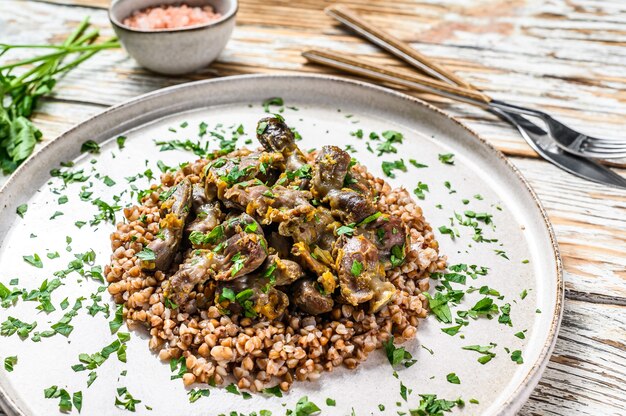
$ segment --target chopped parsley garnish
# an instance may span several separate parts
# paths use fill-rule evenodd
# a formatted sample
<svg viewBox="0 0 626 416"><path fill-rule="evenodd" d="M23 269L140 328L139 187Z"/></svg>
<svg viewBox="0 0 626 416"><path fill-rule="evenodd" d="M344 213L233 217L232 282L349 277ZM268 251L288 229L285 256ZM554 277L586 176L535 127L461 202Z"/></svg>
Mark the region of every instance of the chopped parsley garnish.
<svg viewBox="0 0 626 416"><path fill-rule="evenodd" d="M387 130L382 133L382 135L385 141L381 142L377 145L378 157L385 153L397 153L397 149L394 145L395 143L402 144L403 140L403 134L399 132L391 130ZM370 133L370 139L374 140L378 140L378 136L374 133ZM375 136L371 135L374 134ZM373 138L376 137L376 139Z"/></svg>
<svg viewBox="0 0 626 416"><path fill-rule="evenodd" d="M494 251L497 255L502 257L508 260L510 260L505 251L497 249L494 249Z"/></svg>
<svg viewBox="0 0 626 416"><path fill-rule="evenodd" d="M425 199L425 195L424 192L429 192L429 186L426 184L419 181L416 187L413 192L415 192L414 193L418 199L423 200Z"/></svg>
<svg viewBox="0 0 626 416"><path fill-rule="evenodd" d="M159 151L168 151L178 149L192 152L194 154L201 157L205 157L208 153L208 148L209 144L208 140L203 146L199 141L193 142L190 140L183 141L177 140L171 140L169 141L158 141L154 144L161 146Z"/></svg>
<svg viewBox="0 0 626 416"><path fill-rule="evenodd" d="M96 142L92 140L87 140L89 141L84 142L81 147L81 153L89 152L88 153L96 154L100 152L100 147Z"/></svg>
<svg viewBox="0 0 626 416"><path fill-rule="evenodd" d="M523 330L525 331L521 331L514 334L514 336L515 336L520 339L525 339L525 332L528 330Z"/></svg>
<svg viewBox="0 0 626 416"><path fill-rule="evenodd" d="M214 244L224 237L224 229L223 225L219 225L214 228L209 233L205 234L198 231L194 231L190 234L189 238L193 245Z"/></svg>
<svg viewBox="0 0 626 416"><path fill-rule="evenodd" d="M199 125L198 137L204 137L202 136L206 135L208 126L207 123L203 122L200 122Z"/></svg>
<svg viewBox="0 0 626 416"><path fill-rule="evenodd" d="M119 149L121 150L125 147L125 143L127 138L124 136L119 136L116 138L116 142L117 144Z"/></svg>
<svg viewBox="0 0 626 416"><path fill-rule="evenodd" d="M264 121L263 121L258 124L256 131L257 134L260 135L264 133L268 125L268 123Z"/></svg>
<svg viewBox="0 0 626 416"><path fill-rule="evenodd" d="M89 224L93 226L98 224L103 221L114 223L116 219L115 212L121 210L121 206L117 205L112 205L103 201L99 197L91 203L98 208L100 212L93 217Z"/></svg>
<svg viewBox="0 0 626 416"><path fill-rule="evenodd" d="M16 213L22 218L24 218L24 214L26 213L28 209L28 205L26 204L20 204L16 209Z"/></svg>
<svg viewBox="0 0 626 416"><path fill-rule="evenodd" d="M140 252L136 254L137 258L143 261L152 261L156 260L156 256L155 252L151 249L147 247L144 247L141 252Z"/></svg>
<svg viewBox="0 0 626 416"><path fill-rule="evenodd" d="M345 225L336 229L336 233L338 236L343 234L352 235L352 234L355 230L355 226Z"/></svg>
<svg viewBox="0 0 626 416"><path fill-rule="evenodd" d="M115 186L116 182L108 176L104 176L103 180L102 178L104 184L109 187Z"/></svg>
<svg viewBox="0 0 626 416"><path fill-rule="evenodd" d="M327 398L326 401L326 405L332 407L336 406L336 402L335 400L331 398Z"/></svg>
<svg viewBox="0 0 626 416"><path fill-rule="evenodd" d="M125 343L130 339L130 335L127 333L118 333L118 339L115 340L110 344L102 348L102 350L93 354L81 353L77 359L81 362L72 366L72 369L76 372L88 370L94 370L105 362L113 353L117 353L118 359L122 362L126 362L126 347Z"/></svg>
<svg viewBox="0 0 626 416"><path fill-rule="evenodd" d="M195 388L188 391L189 401L190 403L194 403L202 397L209 397L210 393L210 389L203 389Z"/></svg>
<svg viewBox="0 0 626 416"><path fill-rule="evenodd" d="M350 134L351 136L356 137L359 139L362 139L363 137L363 130L361 129L356 130L358 131L350 132Z"/></svg>
<svg viewBox="0 0 626 416"><path fill-rule="evenodd" d="M409 163L415 167L418 168L426 168L429 166L418 162L414 159L409 159Z"/></svg>
<svg viewBox="0 0 626 416"><path fill-rule="evenodd" d="M117 395L115 399L115 406L134 412L137 404L141 403L141 401L134 398L128 391L126 387L117 388Z"/></svg>
<svg viewBox="0 0 626 416"><path fill-rule="evenodd" d="M491 360L496 354L490 350L497 345L491 342L490 345L484 346L477 345L473 345L462 347L462 349L466 350L475 351L482 355L478 359L478 363L485 364Z"/></svg>
<svg viewBox="0 0 626 416"><path fill-rule="evenodd" d="M290 180L294 180L295 178L306 179L311 179L312 177L312 168L309 164L304 164L299 168L295 171L291 171L287 170L285 173L288 179Z"/></svg>
<svg viewBox="0 0 626 416"><path fill-rule="evenodd" d="M35 253L34 255L24 256L23 255L23 260L29 264L37 268L42 268L43 264L39 255Z"/></svg>
<svg viewBox="0 0 626 416"><path fill-rule="evenodd" d="M14 366L18 363L18 357L16 356L9 356L4 359L4 367L7 372L11 372L14 370Z"/></svg>
<svg viewBox="0 0 626 416"><path fill-rule="evenodd" d="M173 310L178 308L178 305L170 298L166 296L165 298L164 296L164 303L167 308Z"/></svg>
<svg viewBox="0 0 626 416"><path fill-rule="evenodd" d="M363 264L357 260L354 260L351 267L351 274L355 277L361 276L360 275L363 269Z"/></svg>
<svg viewBox="0 0 626 416"><path fill-rule="evenodd" d="M499 317L498 322L509 326L512 326L512 324L510 316L510 312L511 304L507 303L499 308L501 313Z"/></svg>
<svg viewBox="0 0 626 416"><path fill-rule="evenodd" d="M66 389L61 389L56 385L48 388L44 390L44 398L59 398L59 410L64 413L72 411L72 398L69 393ZM82 406L82 393L78 392L81 395L76 398L80 398L77 408L78 409Z"/></svg>
<svg viewBox="0 0 626 416"><path fill-rule="evenodd" d="M456 335L463 325L461 324L459 325L458 325L446 328L441 328L441 331L451 336L452 336Z"/></svg>
<svg viewBox="0 0 626 416"><path fill-rule="evenodd" d="M123 305L119 303L116 307L116 310L114 318L111 322L110 320L109 323L110 330L112 334L116 333L123 324Z"/></svg>
<svg viewBox="0 0 626 416"><path fill-rule="evenodd" d="M402 364L407 368L415 364L417 360L413 359L412 355L402 347L396 347L394 344L394 338L392 335L388 340L383 342L383 346L388 359L391 365L394 366Z"/></svg>
<svg viewBox="0 0 626 416"><path fill-rule="evenodd" d="M60 216L64 215L64 213L60 211L55 211L53 215L48 219L53 220Z"/></svg>
<svg viewBox="0 0 626 416"><path fill-rule="evenodd" d="M402 400L407 401L407 397L412 391L412 389L408 389L401 381L400 386L400 396L404 399Z"/></svg>
<svg viewBox="0 0 626 416"><path fill-rule="evenodd" d="M454 154L452 153L448 153L444 154L438 154L438 158L441 163L445 164L454 165Z"/></svg>
<svg viewBox="0 0 626 416"><path fill-rule="evenodd" d="M273 111L270 111L270 106L279 106L279 107L284 105L284 100L280 97L273 97L263 101L262 105L265 112L267 113L271 113Z"/></svg>
<svg viewBox="0 0 626 416"><path fill-rule="evenodd" d="M460 380L458 376L454 373L449 373L446 377L447 381L453 384L460 384Z"/></svg>
<svg viewBox="0 0 626 416"><path fill-rule="evenodd" d="M444 412L449 412L456 406L462 407L464 404L463 400L459 399L455 401L451 401L443 399L438 399L436 394L420 394L420 400L419 407L410 411L411 415L422 416L442 416Z"/></svg>
<svg viewBox="0 0 626 416"><path fill-rule="evenodd" d="M392 267L398 267L404 262L406 254L405 253L405 247L404 245L400 246L396 245L392 247L391 252L390 260Z"/></svg>
<svg viewBox="0 0 626 416"><path fill-rule="evenodd" d="M23 322L16 318L9 316L5 321L0 324L0 335L7 337L12 335L16 333L21 338L26 338L30 333L37 325L37 321L35 321L31 324Z"/></svg>
<svg viewBox="0 0 626 416"><path fill-rule="evenodd" d="M452 323L452 315L448 304L449 300L448 296L443 294L440 292L436 292L434 298L428 293L424 293L428 300L430 309L441 322L446 323Z"/></svg>
<svg viewBox="0 0 626 416"><path fill-rule="evenodd" d="M458 231L452 229L444 225L444 226L437 227L440 233L445 235L449 235L452 240L455 240L455 238L460 236L458 232Z"/></svg>
<svg viewBox="0 0 626 416"><path fill-rule="evenodd" d="M385 175L391 178L395 178L397 176L393 172L393 170L399 170L403 172L407 172L407 169L403 159L400 159L395 161L383 161L381 166L383 171Z"/></svg>
<svg viewBox="0 0 626 416"><path fill-rule="evenodd" d="M47 313L54 311L55 309L51 302L51 293L55 290L62 285L60 279L56 278L49 281L46 279L43 281L38 290L33 290L27 293L23 293L22 299L26 301L39 301L40 303L36 308Z"/></svg>
<svg viewBox="0 0 626 416"><path fill-rule="evenodd" d="M246 177L253 167L252 166L248 166L240 170L239 166L235 166L225 175L220 177L221 180L225 182L230 186L240 182L241 179Z"/></svg>
<svg viewBox="0 0 626 416"><path fill-rule="evenodd" d="M365 225L374 221L379 218L382 214L383 213L379 211L367 217L358 223L357 226L360 226Z"/></svg>
<svg viewBox="0 0 626 416"><path fill-rule="evenodd" d="M240 395L245 399L249 399L252 397L250 393L244 392L240 392L237 386L233 383L231 383L231 384L225 387L225 390L231 394Z"/></svg>
<svg viewBox="0 0 626 416"><path fill-rule="evenodd" d="M246 261L246 257L242 256L240 252L238 252L233 256L231 260L233 264L231 270L231 277L236 275L238 272L242 270Z"/></svg>
<svg viewBox="0 0 626 416"><path fill-rule="evenodd" d="M299 399L296 405L294 416L309 416L321 411L321 409L314 403L308 400L308 396L304 396Z"/></svg>
<svg viewBox="0 0 626 416"><path fill-rule="evenodd" d="M516 350L511 353L511 360L517 363L518 364L523 364L523 359L521 350Z"/></svg>
<svg viewBox="0 0 626 416"><path fill-rule="evenodd" d="M528 294L527 289L525 289L520 293L520 297L522 300L526 298L527 294Z"/></svg>
<svg viewBox="0 0 626 416"><path fill-rule="evenodd" d="M282 392L279 386L277 384L276 386L269 388L265 388L263 389L263 393L270 395L272 395L279 398L282 398L283 396Z"/></svg>
<svg viewBox="0 0 626 416"><path fill-rule="evenodd" d="M218 302L222 302L226 300L233 302L235 301L235 296L236 296L233 290L229 288L225 287L224 287L218 299Z"/></svg>
<svg viewBox="0 0 626 416"><path fill-rule="evenodd" d="M488 297L483 297L485 298L479 300L468 312L468 315L473 318L476 318L481 315L485 315L489 316L491 314L498 314L498 306L494 303L492 298Z"/></svg>

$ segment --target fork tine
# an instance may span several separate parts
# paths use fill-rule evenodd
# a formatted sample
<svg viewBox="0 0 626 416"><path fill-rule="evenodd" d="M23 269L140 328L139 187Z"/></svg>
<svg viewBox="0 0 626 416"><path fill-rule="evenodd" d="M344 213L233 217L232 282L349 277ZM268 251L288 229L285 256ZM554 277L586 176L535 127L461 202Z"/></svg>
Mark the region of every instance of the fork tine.
<svg viewBox="0 0 626 416"><path fill-rule="evenodd" d="M619 150L626 150L626 143L619 143L609 144L603 141L602 142L591 140L589 140L584 143L582 147L586 149Z"/></svg>
<svg viewBox="0 0 626 416"><path fill-rule="evenodd" d="M626 158L626 150L589 150L585 149L580 152L581 155L589 157L602 158Z"/></svg>

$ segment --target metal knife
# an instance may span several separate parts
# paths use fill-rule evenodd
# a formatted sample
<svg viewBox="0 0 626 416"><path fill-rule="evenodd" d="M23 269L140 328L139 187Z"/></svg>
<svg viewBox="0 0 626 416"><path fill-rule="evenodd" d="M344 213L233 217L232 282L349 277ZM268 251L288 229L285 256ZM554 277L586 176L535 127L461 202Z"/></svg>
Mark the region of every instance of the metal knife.
<svg viewBox="0 0 626 416"><path fill-rule="evenodd" d="M592 160L574 155L565 152L556 145L554 141L545 130L520 115L503 111L492 107L490 111L517 128L521 135L532 148L543 158L554 165L570 173L585 179L621 188L626 189L626 179L608 168Z"/></svg>

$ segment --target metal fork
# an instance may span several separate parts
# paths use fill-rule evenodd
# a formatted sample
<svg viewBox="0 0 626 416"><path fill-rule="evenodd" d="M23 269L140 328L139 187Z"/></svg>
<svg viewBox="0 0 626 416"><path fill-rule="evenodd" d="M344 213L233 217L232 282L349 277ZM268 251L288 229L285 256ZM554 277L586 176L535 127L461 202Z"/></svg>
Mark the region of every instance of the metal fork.
<svg viewBox="0 0 626 416"><path fill-rule="evenodd" d="M544 122L551 136L559 147L570 153L586 157L605 158L621 158L626 157L626 140L612 139L602 139L583 134L571 128L555 119L545 112L514 105L497 100L490 100L491 106L510 112L538 118Z"/></svg>
<svg viewBox="0 0 626 416"><path fill-rule="evenodd" d="M343 5L333 5L326 8L326 13L347 26L365 38L415 67L442 82L429 82L427 78L416 76L406 78L407 82L424 85L433 92L457 100L480 106L498 114L502 111L509 113L538 118L545 123L551 138L555 141L556 145L565 151L579 156L601 158L621 158L626 157L626 140L616 139L602 139L583 134L565 125L544 112L515 105L493 99L481 92L475 87L421 54L409 45L381 30L362 19L348 7ZM361 64L361 70L368 71L383 81L378 68L368 68L368 64ZM447 88L443 85L455 85L461 88ZM351 64L346 61L346 66Z"/></svg>

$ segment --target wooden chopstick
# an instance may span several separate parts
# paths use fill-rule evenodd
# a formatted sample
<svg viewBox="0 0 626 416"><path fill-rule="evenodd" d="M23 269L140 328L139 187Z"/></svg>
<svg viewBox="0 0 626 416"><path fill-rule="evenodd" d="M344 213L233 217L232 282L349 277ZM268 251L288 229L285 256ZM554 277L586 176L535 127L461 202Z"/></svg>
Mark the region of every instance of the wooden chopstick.
<svg viewBox="0 0 626 416"><path fill-rule="evenodd" d="M434 62L429 58L421 54L407 43L379 29L375 26L361 18L359 15L347 6L343 5L331 5L324 10L327 14L349 27L370 41L411 65L421 70L427 74L440 80L467 89L478 91L478 89L452 72ZM488 98L483 92L483 99Z"/></svg>
<svg viewBox="0 0 626 416"><path fill-rule="evenodd" d="M347 56L345 53L339 53L328 50L311 49L303 52L302 55L310 61L352 73L381 81L388 82L410 88L428 92L479 105L488 103L492 100L487 96L476 90L455 86L448 83L421 75L402 72L391 69L381 67L362 59L358 59Z"/></svg>

